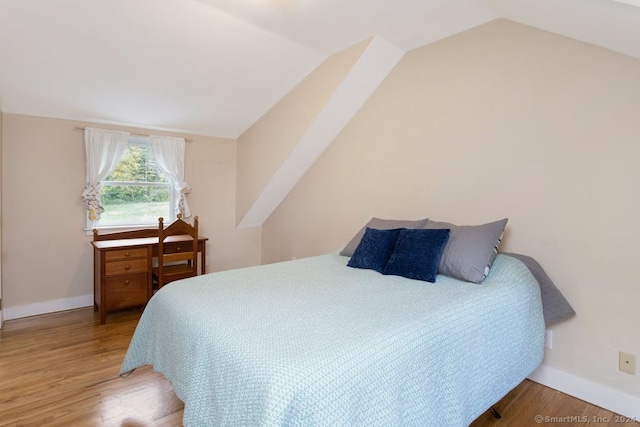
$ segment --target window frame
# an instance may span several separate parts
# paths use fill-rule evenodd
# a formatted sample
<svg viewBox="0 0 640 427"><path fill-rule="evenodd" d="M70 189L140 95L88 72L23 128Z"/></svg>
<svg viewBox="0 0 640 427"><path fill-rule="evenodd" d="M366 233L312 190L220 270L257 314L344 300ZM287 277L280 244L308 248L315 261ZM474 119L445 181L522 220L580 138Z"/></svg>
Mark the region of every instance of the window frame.
<svg viewBox="0 0 640 427"><path fill-rule="evenodd" d="M177 195L174 181L168 176L168 182L164 183L158 182L149 182L147 183L139 181L128 182L126 181L100 181L101 187L104 187L104 182L108 182L108 185L115 185L149 187L168 187L169 195L169 208L168 212L172 218L176 208ZM94 229L102 231L107 230L112 232L134 230L144 228L153 228L158 226L157 218L153 223L122 224L114 225L105 225L95 224L99 221L93 221L89 219L88 215L86 215L86 224L85 231L90 235ZM151 150L151 145L148 137L130 135L127 148L132 146L145 147Z"/></svg>

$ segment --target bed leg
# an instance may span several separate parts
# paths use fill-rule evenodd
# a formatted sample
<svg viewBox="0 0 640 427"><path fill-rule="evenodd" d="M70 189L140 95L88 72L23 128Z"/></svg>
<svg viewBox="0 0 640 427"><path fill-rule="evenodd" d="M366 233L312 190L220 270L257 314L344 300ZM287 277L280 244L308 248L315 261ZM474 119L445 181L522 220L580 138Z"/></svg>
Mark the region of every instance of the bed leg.
<svg viewBox="0 0 640 427"><path fill-rule="evenodd" d="M122 378L127 378L135 369L135 368L133 369L128 371L120 374L119 377Z"/></svg>
<svg viewBox="0 0 640 427"><path fill-rule="evenodd" d="M501 417L500 413L496 410L494 406L491 406L491 409L496 419L501 419Z"/></svg>

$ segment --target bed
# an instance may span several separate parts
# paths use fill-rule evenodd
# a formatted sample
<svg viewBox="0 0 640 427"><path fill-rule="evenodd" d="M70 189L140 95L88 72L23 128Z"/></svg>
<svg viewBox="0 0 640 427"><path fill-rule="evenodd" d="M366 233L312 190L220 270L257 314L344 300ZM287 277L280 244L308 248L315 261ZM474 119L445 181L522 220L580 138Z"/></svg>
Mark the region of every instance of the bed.
<svg viewBox="0 0 640 427"><path fill-rule="evenodd" d="M533 372L542 362L545 326L539 284L525 264L514 257L499 254L481 286L438 274L434 284L346 266L348 258L334 253L298 260L215 273L175 282L163 287L148 303L137 327L120 371L125 376L138 367L150 364L172 383L175 393L184 403L184 426L394 426L467 426Z"/></svg>

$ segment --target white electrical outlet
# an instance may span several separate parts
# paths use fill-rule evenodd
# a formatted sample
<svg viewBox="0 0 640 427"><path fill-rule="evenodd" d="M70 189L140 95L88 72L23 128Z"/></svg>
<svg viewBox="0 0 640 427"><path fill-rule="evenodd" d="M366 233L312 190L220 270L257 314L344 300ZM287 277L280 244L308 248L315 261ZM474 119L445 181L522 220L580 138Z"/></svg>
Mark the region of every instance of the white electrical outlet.
<svg viewBox="0 0 640 427"><path fill-rule="evenodd" d="M636 370L636 356L632 354L619 351L619 370L623 372L628 373L635 376Z"/></svg>
<svg viewBox="0 0 640 427"><path fill-rule="evenodd" d="M547 330L549 329L545 330L544 344L545 348L552 349L553 339L553 334L552 330Z"/></svg>

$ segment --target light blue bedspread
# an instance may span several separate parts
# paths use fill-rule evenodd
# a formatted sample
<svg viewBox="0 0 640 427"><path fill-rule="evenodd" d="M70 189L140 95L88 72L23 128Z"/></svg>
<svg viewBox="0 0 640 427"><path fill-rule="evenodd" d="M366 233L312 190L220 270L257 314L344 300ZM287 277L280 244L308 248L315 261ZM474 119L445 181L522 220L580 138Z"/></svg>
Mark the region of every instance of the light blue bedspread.
<svg viewBox="0 0 640 427"><path fill-rule="evenodd" d="M499 254L486 280L478 286L439 275L435 284L346 267L348 258L331 254L292 261L210 274L168 284L151 299L142 316L120 371L125 372L148 363L170 380L178 397L185 402L183 423L188 426L467 426L539 366L543 356L544 326L539 286L523 262Z"/></svg>

